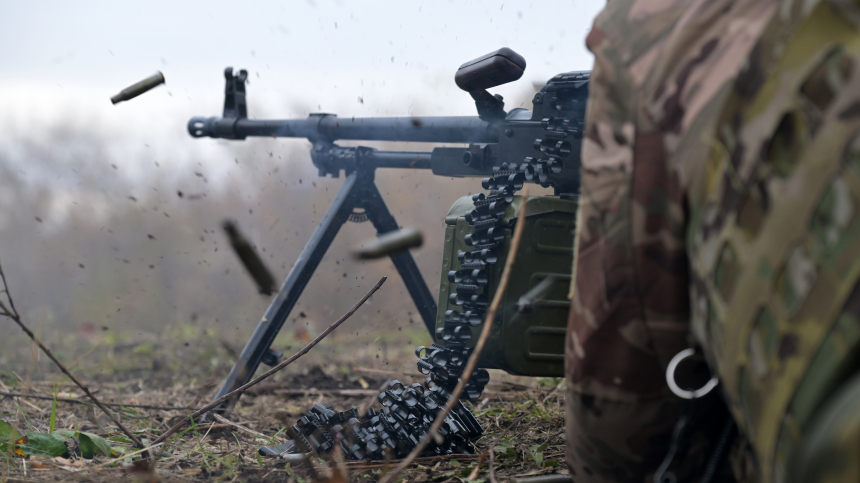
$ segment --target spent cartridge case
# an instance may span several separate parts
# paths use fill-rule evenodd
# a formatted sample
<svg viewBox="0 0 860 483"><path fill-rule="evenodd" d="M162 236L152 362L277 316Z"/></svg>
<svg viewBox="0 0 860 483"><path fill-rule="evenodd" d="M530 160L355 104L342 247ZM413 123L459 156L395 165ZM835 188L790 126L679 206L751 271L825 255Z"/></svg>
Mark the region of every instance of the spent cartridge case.
<svg viewBox="0 0 860 483"><path fill-rule="evenodd" d="M232 221L227 220L223 222L223 227L228 236L231 246L245 268L258 287L260 293L264 295L271 295L275 290L275 281L273 275L259 255L254 247L243 235Z"/></svg>
<svg viewBox="0 0 860 483"><path fill-rule="evenodd" d="M160 71L155 74L132 85L124 89L119 93L111 97L111 102L114 104L134 98L160 85L165 83L165 79L162 73Z"/></svg>
<svg viewBox="0 0 860 483"><path fill-rule="evenodd" d="M415 228L411 227L392 232L385 233L354 252L355 258L364 259L374 259L383 257L412 248L421 246L423 242L423 236L421 232Z"/></svg>

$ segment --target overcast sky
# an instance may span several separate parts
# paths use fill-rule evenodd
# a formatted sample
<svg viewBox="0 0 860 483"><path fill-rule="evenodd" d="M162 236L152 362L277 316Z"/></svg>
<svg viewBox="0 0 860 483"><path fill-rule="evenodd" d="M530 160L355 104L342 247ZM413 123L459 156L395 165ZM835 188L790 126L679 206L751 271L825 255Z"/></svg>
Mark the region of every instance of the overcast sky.
<svg viewBox="0 0 860 483"><path fill-rule="evenodd" d="M419 103L426 112L472 114L470 97L455 88L452 75L461 63L506 45L526 57L528 66L522 82L542 81L562 71L590 69L592 58L584 47L584 38L603 2L593 0L537 1L382 1L295 0L291 1L184 1L108 2L58 0L54 1L5 2L0 20L0 66L0 106L6 117L16 115L21 122L67 116L71 112L112 122L134 118L140 121L185 126L171 115L216 115L222 101L222 69L229 65L250 70L249 103L267 103L267 114L283 117L295 106L350 109L342 115L406 114L410 106L393 105L392 101ZM108 98L124 87L158 70L164 73L168 85L123 105L111 106ZM430 87L443 95L428 99L421 93ZM512 91L516 85L498 91Z"/></svg>
<svg viewBox="0 0 860 483"><path fill-rule="evenodd" d="M235 141L192 139L185 130L189 117L220 115L223 98L223 70L227 65L250 71L248 90L249 117L304 117L310 112L331 112L341 116L430 115L476 115L473 100L454 85L453 75L460 64L506 45L527 58L526 73L520 81L492 90L510 99L521 98L559 72L591 69L592 59L583 42L603 2L597 0L403 1L382 0L188 1L107 2L55 0L6 2L0 8L0 149L0 162L11 163L31 181L49 179L44 170L29 169L27 155L14 156L22 142L63 150L48 134L60 128L83 130L99 139L106 153L132 181L155 172L153 165L140 163L141 156L163 160L162 169L184 169L204 163L215 183L233 158L226 145ZM167 84L132 100L113 106L108 99L125 87L160 70L165 75ZM74 173L73 161L61 161Z"/></svg>

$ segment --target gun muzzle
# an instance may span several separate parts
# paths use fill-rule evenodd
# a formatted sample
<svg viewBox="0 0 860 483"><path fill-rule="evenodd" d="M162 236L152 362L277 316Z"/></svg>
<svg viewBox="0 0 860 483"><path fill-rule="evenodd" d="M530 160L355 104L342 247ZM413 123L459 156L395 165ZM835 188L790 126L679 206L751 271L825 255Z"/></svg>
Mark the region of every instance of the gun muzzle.
<svg viewBox="0 0 860 483"><path fill-rule="evenodd" d="M134 98L160 85L165 83L165 79L162 73L160 71L155 74L122 90L122 91L111 98L111 102L114 104Z"/></svg>

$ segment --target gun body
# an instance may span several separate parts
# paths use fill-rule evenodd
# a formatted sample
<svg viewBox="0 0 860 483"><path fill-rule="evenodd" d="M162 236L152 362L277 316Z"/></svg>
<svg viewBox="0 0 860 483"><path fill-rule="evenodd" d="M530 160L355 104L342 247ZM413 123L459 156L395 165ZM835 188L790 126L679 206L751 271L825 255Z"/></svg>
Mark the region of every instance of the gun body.
<svg viewBox="0 0 860 483"><path fill-rule="evenodd" d="M331 114L312 114L306 119L272 120L248 120L245 99L245 70L234 76L231 68L225 71L226 85L223 117L192 117L187 126L192 137L208 137L240 140L256 136L306 138L312 142L311 157L321 176L338 177L343 171L346 181L317 228L216 396L220 397L250 380L260 363L275 365L281 354L269 348L339 228L356 208L362 208L381 234L399 229L372 180L376 169L430 169L436 176L489 178L499 166L522 166L527 181L554 188L556 196L565 207L557 211L570 218L579 187L580 151L588 89L589 72L572 72L555 76L534 96L532 110L514 109L505 113L501 96L492 96L484 90L487 84L474 75L469 82L480 86L470 93L475 100L479 116L441 117L340 118ZM408 251L391 256L431 334L445 333L444 310L449 302L440 300L441 312ZM531 352L544 355L515 368L505 361L516 357L489 357L489 366L532 375L559 375L564 346L553 339L551 354L539 347ZM442 147L420 152L383 151L367 147L341 147L334 143L339 140L391 141L468 144L463 147ZM520 325L516 333L521 334L534 324L551 326L552 330L535 333L564 336L563 322L556 311L550 322L540 311L529 320L510 314ZM559 231L563 240L555 240L558 246L572 246L572 225ZM526 279L521 285L523 294L540 281L540 277ZM553 260L552 265L570 267L571 251L560 254L565 263ZM234 399L219 409L228 413L235 403ZM557 221L544 221L536 225L546 228ZM512 343L503 337L495 337L500 345ZM443 279L443 296L454 289L446 287ZM529 202L516 205L522 209L533 204ZM553 273L553 277L564 279L563 274ZM546 159L559 161L545 164ZM542 157L541 164L533 161Z"/></svg>
<svg viewBox="0 0 860 483"><path fill-rule="evenodd" d="M404 117L372 118L340 118L333 114L315 113L304 119L272 120L254 120L243 117L228 117L227 113L246 112L246 106L226 106L233 99L245 99L243 84L234 83L228 78L228 90L242 88L241 97L228 92L224 117L193 117L188 124L190 136L243 140L249 137L272 137L305 138L312 142L311 157L321 176L329 175L337 177L342 170L347 174L362 166L369 169L384 168L429 169L436 175L452 177L485 177L492 174L492 168L503 163L521 163L524 158L535 155L534 140L544 137L545 119L563 116L572 118L571 129L580 131L576 141L567 148L573 153L573 162L566 162L559 173L549 173L545 180L537 180L544 186L553 186L557 194L572 195L577 193L579 182L579 144L587 97L588 72L571 72L553 77L533 98L533 110L513 109L502 118L486 121L477 116ZM419 142L436 143L464 143L470 146L437 148L427 152L381 151L365 147L340 147L333 143L339 140Z"/></svg>

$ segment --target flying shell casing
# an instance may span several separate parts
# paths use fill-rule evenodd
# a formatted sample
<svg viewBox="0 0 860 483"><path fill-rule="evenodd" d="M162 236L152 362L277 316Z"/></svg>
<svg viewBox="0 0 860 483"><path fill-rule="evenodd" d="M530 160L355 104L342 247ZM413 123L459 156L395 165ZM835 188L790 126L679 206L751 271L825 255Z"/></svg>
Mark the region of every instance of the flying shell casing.
<svg viewBox="0 0 860 483"><path fill-rule="evenodd" d="M354 252L355 257L361 259L376 259L421 246L423 242L423 235L418 229L409 227L393 232L385 233Z"/></svg>
<svg viewBox="0 0 860 483"><path fill-rule="evenodd" d="M162 73L159 70L157 73L130 86L122 90L122 91L111 98L111 102L114 104L134 98L160 85L165 83L165 79Z"/></svg>
<svg viewBox="0 0 860 483"><path fill-rule="evenodd" d="M275 290L275 281L271 272L257 253L254 247L242 234L234 223L228 220L223 222L223 228L228 236L231 246L243 265L258 287L260 293L264 295L271 295Z"/></svg>

